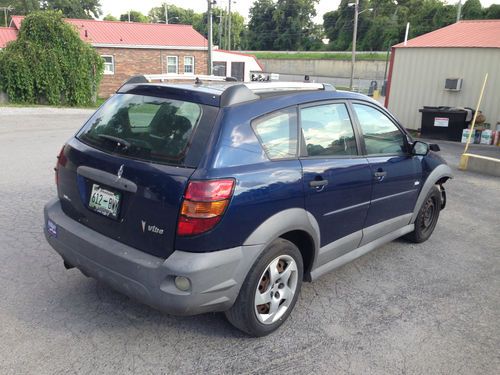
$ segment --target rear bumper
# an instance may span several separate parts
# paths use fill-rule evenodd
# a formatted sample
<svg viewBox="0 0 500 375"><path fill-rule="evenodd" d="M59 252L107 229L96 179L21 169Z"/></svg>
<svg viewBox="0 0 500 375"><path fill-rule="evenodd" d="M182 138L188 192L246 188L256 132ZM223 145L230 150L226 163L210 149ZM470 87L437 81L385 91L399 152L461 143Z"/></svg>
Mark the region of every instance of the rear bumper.
<svg viewBox="0 0 500 375"><path fill-rule="evenodd" d="M44 209L44 231L47 241L61 256L65 262L76 267L86 275L106 283L115 289L139 301L166 312L177 315L193 315L206 312L221 311L229 309L237 298L241 285L254 262L262 250L263 245L244 246L207 253L192 253L181 251L175 251L166 260L145 253L102 235L68 217L62 210L58 199L48 202ZM191 289L186 292L177 289L174 283L175 276L185 276L191 280Z"/></svg>

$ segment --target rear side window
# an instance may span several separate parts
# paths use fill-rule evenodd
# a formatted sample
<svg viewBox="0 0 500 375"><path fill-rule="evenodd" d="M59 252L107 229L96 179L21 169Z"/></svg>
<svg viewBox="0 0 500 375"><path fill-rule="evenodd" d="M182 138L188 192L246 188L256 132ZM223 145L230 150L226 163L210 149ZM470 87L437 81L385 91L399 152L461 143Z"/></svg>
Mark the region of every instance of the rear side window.
<svg viewBox="0 0 500 375"><path fill-rule="evenodd" d="M356 141L351 121L345 103L335 103L303 108L300 112L300 119L303 138L307 152L307 156L335 156L358 155Z"/></svg>
<svg viewBox="0 0 500 375"><path fill-rule="evenodd" d="M294 107L281 110L268 114L257 119L252 122L252 126L259 139L262 146L268 157L272 160L295 157L297 153L297 127L296 110Z"/></svg>
<svg viewBox="0 0 500 375"><path fill-rule="evenodd" d="M198 125L203 114L202 105L185 101L130 94L118 94L113 97L101 107L78 134L78 138L84 142L102 150L133 158L170 164L182 164L194 132Z"/></svg>

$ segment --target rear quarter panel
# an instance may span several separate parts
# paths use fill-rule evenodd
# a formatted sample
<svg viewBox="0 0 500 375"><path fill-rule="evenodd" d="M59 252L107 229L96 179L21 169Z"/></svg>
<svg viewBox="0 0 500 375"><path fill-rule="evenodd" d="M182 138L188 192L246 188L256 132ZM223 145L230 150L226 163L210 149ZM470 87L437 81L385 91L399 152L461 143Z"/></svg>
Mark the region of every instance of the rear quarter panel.
<svg viewBox="0 0 500 375"><path fill-rule="evenodd" d="M258 106L253 103L222 109L212 141L208 143L207 158L191 177L193 179L235 178L236 182L235 190L229 206L220 223L211 231L201 235L192 237L176 237L176 248L185 251L204 252L218 250L242 245L249 236L261 223L278 212L291 208L304 208L301 165L298 159L269 161L250 125L252 120L266 113L285 107L287 103L275 99L274 101L260 101Z"/></svg>

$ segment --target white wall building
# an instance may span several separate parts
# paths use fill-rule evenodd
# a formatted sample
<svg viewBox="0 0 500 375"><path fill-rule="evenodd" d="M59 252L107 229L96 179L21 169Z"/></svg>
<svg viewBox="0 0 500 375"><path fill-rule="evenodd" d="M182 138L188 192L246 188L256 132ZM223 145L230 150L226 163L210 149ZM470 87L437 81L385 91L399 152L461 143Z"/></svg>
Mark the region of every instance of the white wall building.
<svg viewBox="0 0 500 375"><path fill-rule="evenodd" d="M241 81L247 82L251 81L251 72L262 72L262 68L255 56L231 51L217 50L213 50L212 58L213 64L213 75L222 76L234 77Z"/></svg>
<svg viewBox="0 0 500 375"><path fill-rule="evenodd" d="M486 117L486 121L494 127L500 119L500 20L479 20L475 21L462 21L418 37L392 47L391 63L388 80L388 88L385 106L399 118L404 126L411 129L421 128L421 114L418 110L425 106L476 107L485 74L489 72L489 78L480 109ZM462 84L455 91L445 87L446 79L460 79Z"/></svg>

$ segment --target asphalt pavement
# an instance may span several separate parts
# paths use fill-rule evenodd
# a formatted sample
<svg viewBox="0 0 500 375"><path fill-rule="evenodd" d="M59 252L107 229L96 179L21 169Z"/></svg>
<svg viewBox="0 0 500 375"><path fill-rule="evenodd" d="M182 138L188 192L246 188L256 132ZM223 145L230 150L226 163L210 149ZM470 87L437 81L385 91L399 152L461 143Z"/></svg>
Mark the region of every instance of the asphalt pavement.
<svg viewBox="0 0 500 375"><path fill-rule="evenodd" d="M44 204L56 194L53 169L59 149L91 113L87 110L0 108L0 374L172 374L176 373L251 374L498 374L500 370L500 234L498 223L500 208L500 179L456 170L456 179L447 183L448 205L442 213L436 229L429 241L418 245L397 240L378 249L312 283L305 283L298 303L289 320L273 335L259 339L249 338L232 328L221 314L207 314L195 317L172 317L138 303L83 275L77 269L66 271L60 258L47 244L42 233ZM454 148L444 146L441 153L456 168L458 157Z"/></svg>

